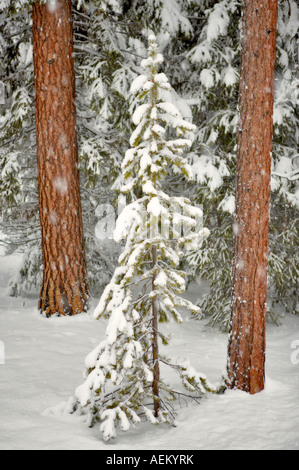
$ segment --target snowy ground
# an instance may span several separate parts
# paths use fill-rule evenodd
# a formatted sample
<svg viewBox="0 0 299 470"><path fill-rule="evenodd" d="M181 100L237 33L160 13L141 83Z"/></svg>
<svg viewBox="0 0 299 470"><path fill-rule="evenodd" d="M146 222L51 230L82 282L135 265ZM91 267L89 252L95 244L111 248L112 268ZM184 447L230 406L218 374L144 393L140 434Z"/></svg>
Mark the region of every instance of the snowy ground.
<svg viewBox="0 0 299 470"><path fill-rule="evenodd" d="M47 410L67 401L77 386L81 384L85 357L103 337L105 327L101 321L95 322L87 315L76 318L46 320L36 310L36 299L10 299L5 292L5 284L17 265L18 259L0 257L0 340L5 346L5 364L0 365L0 450L81 450L104 449L112 452L118 450L153 450L250 449L299 449L299 364L292 364L291 356L295 351L291 347L292 342L299 339L299 317L286 316L280 329L269 324L267 336L267 381L265 391L252 397L242 392L230 391L221 396L210 396L198 405L183 406L178 412L178 424L176 428L143 424L131 431L119 434L117 439L108 445L101 441L98 429L89 430L76 416L60 416ZM174 359L189 356L194 367L207 375L210 381L218 382L226 364L227 335L206 329L204 321L198 322L190 320L181 325L169 324L168 329L173 335L167 354Z"/></svg>

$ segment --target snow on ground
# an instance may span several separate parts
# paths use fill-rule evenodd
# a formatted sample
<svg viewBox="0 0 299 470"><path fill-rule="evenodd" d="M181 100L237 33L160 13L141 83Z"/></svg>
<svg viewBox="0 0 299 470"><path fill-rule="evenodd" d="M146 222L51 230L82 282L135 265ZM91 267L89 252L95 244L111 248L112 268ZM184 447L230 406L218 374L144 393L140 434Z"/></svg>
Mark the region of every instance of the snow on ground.
<svg viewBox="0 0 299 470"><path fill-rule="evenodd" d="M5 344L5 364L0 366L0 450L82 450L103 449L111 451L124 450L180 450L299 449L299 365L291 362L292 342L299 339L299 317L287 316L279 328L269 324L267 336L267 376L266 389L259 394L252 396L240 391L228 391L222 396L210 396L202 400L200 405L190 404L187 408L183 401L178 412L178 424L176 428L166 426L156 427L149 424L143 424L125 433L119 433L117 439L108 444L102 443L98 427L90 430L78 417L58 414L59 406L68 400L77 386L81 384L85 357L104 336L105 326L101 321L93 321L88 315L72 318L47 320L39 315L36 308L37 299L16 299L7 297L5 290L6 282L18 263L19 259L0 257L0 340ZM193 366L207 375L210 381L218 382L226 364L227 336L216 330L206 329L204 321L189 320L182 325L168 324L167 329L173 336L166 353L174 360L180 357L190 357ZM198 288L194 287L189 297L198 297ZM178 380L169 375L168 380Z"/></svg>

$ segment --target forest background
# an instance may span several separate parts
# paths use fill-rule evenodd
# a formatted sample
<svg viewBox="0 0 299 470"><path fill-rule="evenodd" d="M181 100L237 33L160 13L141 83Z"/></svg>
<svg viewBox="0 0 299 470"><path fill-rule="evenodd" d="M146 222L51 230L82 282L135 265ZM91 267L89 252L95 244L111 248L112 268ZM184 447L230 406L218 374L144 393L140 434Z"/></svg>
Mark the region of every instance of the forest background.
<svg viewBox="0 0 299 470"><path fill-rule="evenodd" d="M197 2L183 0L119 1L113 0L93 2L73 1L75 49L77 127L78 131L82 204L89 280L93 295L99 295L111 277L117 262L119 247L110 239L101 239L97 236L117 211L118 202L117 193L121 185L120 168L133 128L131 117L137 106L136 99L128 93L132 82L141 71L139 62L146 57L147 36L154 32L165 59L165 71L171 83L169 98L180 110L184 118L193 120L197 127L195 140L187 158L193 169L194 181L189 183L181 175L165 177L165 188L173 195L187 195L194 203L203 205L204 225L212 232L199 249L188 254L184 264L190 280L199 279L208 281L206 294L197 301L211 325L218 325L223 331L228 329L231 304L231 277L236 159L236 138L238 119L238 100L240 53L241 3L234 0L205 0ZM16 296L39 291L42 280L42 262L38 204L34 102L34 82L30 2L20 0L13 2L1 0L0 39L1 57L0 80L4 85L5 98L1 106L0 131L0 186L1 230L8 255L15 252L24 254L20 273L10 281L10 294ZM269 270L269 291L268 318L279 323L279 314L275 304L281 304L287 312L299 312L298 295L298 226L299 190L298 186L299 96L298 40L299 8L295 0L279 1L274 119L274 142L272 158L272 191Z"/></svg>

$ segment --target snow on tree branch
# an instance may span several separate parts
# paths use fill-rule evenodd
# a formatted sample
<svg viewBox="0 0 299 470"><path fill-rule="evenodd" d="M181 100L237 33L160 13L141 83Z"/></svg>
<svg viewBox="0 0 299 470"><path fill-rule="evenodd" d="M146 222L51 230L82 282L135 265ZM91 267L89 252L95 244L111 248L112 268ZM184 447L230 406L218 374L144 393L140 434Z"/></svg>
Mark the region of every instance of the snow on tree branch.
<svg viewBox="0 0 299 470"><path fill-rule="evenodd" d="M201 210L192 206L188 199L181 197L171 197L163 191L163 182L171 165L187 177L192 178L192 172L185 159L183 151L192 145L192 134L196 127L182 118L178 110L171 104L163 101L161 91L171 88L166 75L158 72L164 58L159 54L155 36L149 36L149 57L141 63L146 72L133 81L131 91L138 95L141 103L132 116L136 128L130 140L131 147L126 153L122 166L124 184L122 191L137 191L141 196L127 206L118 219L115 232L115 241L125 240L125 247L119 259L119 264L95 311L95 317L107 319L106 338L86 359L86 381L77 390L72 409L86 416L86 421L90 426L100 420L104 441L114 438L119 427L123 432L140 422L140 416L145 416L152 424L172 422L175 416L166 403L178 393L165 383L160 376L160 362L166 360L159 352L159 338L166 343L166 338L159 330L158 324L174 318L180 324L183 320L182 313L186 310L198 315L200 309L180 296L185 290L185 272L179 270L179 264L185 246L196 243L208 235L208 229L196 230L195 217L203 214ZM183 384L197 399L207 391L217 392L216 388L210 385L204 375L198 373L188 362L177 366ZM168 130L177 133L178 139L167 140ZM188 229L183 235L177 228L182 221Z"/></svg>

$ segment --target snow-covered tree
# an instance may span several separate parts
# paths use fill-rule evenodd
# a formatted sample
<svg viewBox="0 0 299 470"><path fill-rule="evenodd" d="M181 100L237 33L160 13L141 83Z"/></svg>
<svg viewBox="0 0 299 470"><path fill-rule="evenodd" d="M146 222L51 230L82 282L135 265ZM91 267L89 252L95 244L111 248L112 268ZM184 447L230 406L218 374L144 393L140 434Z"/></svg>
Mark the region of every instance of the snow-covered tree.
<svg viewBox="0 0 299 470"><path fill-rule="evenodd" d="M0 78L4 85L5 99L4 105L0 105L0 169L1 173L0 192L0 200L1 214L0 221L1 231L7 235L4 242L9 253L17 250L26 253L19 275L11 284L11 294L18 295L24 289L28 291L41 283L41 251L37 248L40 241L40 235L38 209L35 124L34 119L34 93L32 47L30 19L30 14L23 4L9 0L3 0L0 4L1 19L0 38L1 57Z"/></svg>
<svg viewBox="0 0 299 470"><path fill-rule="evenodd" d="M272 301L272 305L279 302L286 311L299 314L298 290L299 286L298 282L299 264L298 250L299 236L299 186L298 177L299 159L298 155L299 141L299 72L298 49L299 19L299 7L298 2L291 0L287 2L279 2L276 79L274 111L274 142L272 172L272 198L269 266L270 273L269 284Z"/></svg>
<svg viewBox="0 0 299 470"><path fill-rule="evenodd" d="M96 318L104 318L108 320L105 340L86 358L86 380L76 391L76 398L71 404L71 411L75 410L85 414L89 426L100 420L104 440L115 438L117 426L124 431L129 429L130 423L137 424L143 414L153 425L174 420L174 413L167 402L174 399L179 392L164 382L160 375L160 363L167 364L177 370L189 392L199 398L207 391L216 392L216 388L209 384L205 376L195 371L189 362L172 364L159 352L160 340L167 344L167 339L159 329L159 323L174 318L178 323L182 322L182 308L196 314L200 309L180 296L185 290L185 273L178 269L184 246L195 246L199 240L208 235L208 230L196 228L196 217L201 218L202 212L183 197L171 197L163 191L162 183L170 166L191 179L191 170L184 157L184 149L190 147L195 126L184 119L174 105L163 99L170 86L166 75L158 71L164 58L158 53L155 35L149 37L149 57L141 62L145 72L134 80L130 91L143 101L133 114L133 122L137 126L130 139L131 147L126 153L122 166L123 183L122 192L126 194L133 190L140 195L126 207L118 219L115 234L116 241L126 240L125 248L119 259L120 264L102 296L95 313ZM183 222L185 233L180 233L179 228Z"/></svg>

